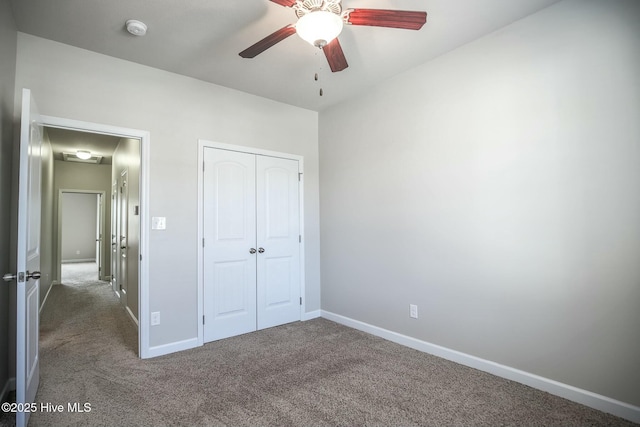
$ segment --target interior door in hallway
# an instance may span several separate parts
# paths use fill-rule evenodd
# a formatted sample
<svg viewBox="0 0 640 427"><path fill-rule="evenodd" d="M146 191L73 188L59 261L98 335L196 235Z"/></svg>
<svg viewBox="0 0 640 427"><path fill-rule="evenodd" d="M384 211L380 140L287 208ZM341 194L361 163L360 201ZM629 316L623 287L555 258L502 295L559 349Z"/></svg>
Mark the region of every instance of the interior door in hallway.
<svg viewBox="0 0 640 427"><path fill-rule="evenodd" d="M255 170L255 155L222 150L205 149L204 157L205 167L203 187L204 193L203 207L204 259L204 313L205 319L204 338L206 342L236 335L256 330L256 269Z"/></svg>
<svg viewBox="0 0 640 427"><path fill-rule="evenodd" d="M118 295L120 295L118 284L118 270L119 260L118 255L119 241L118 237L119 233L118 228L118 206L117 204L119 199L118 194L118 180L114 180L112 185L111 196L111 274L111 283L113 291Z"/></svg>
<svg viewBox="0 0 640 427"><path fill-rule="evenodd" d="M128 264L128 177L128 170L124 169L119 176L118 195L118 248L118 287L120 295L120 302L123 307L127 307L127 290L128 282L127 278Z"/></svg>

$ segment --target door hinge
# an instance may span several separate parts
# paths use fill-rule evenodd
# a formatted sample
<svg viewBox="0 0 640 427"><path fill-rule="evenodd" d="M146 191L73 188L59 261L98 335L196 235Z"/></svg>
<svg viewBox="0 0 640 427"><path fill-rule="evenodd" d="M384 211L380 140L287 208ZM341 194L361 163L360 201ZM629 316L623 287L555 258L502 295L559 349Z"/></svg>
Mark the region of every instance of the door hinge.
<svg viewBox="0 0 640 427"><path fill-rule="evenodd" d="M300 173L302 172L298 173L299 183L301 180L302 173Z"/></svg>
<svg viewBox="0 0 640 427"><path fill-rule="evenodd" d="M204 249L205 245L205 238L202 238L202 246Z"/></svg>
<svg viewBox="0 0 640 427"><path fill-rule="evenodd" d="M302 304L302 297L299 298L300 304L301 306Z"/></svg>
<svg viewBox="0 0 640 427"><path fill-rule="evenodd" d="M203 168L202 169L204 173L205 170L205 162L203 162Z"/></svg>
<svg viewBox="0 0 640 427"><path fill-rule="evenodd" d="M302 240L301 239L301 235L299 235L299 242L300 244Z"/></svg>
<svg viewBox="0 0 640 427"><path fill-rule="evenodd" d="M205 323L205 316L203 314L202 320L204 326Z"/></svg>
<svg viewBox="0 0 640 427"><path fill-rule="evenodd" d="M139 256L140 261L142 261L142 255Z"/></svg>

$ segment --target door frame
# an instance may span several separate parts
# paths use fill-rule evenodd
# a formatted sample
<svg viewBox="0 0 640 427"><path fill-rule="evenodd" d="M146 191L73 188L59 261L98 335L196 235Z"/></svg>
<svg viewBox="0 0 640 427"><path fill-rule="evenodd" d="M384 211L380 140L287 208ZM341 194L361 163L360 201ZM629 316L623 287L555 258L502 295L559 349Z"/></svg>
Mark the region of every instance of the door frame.
<svg viewBox="0 0 640 427"><path fill-rule="evenodd" d="M143 359L152 357L150 350L150 327L149 302L150 298L149 285L149 264L148 260L149 236L149 176L150 154L150 131L121 127L52 116L41 115L42 126L80 131L115 136L123 138L131 138L140 140L140 237L138 285L139 298L138 307L138 356Z"/></svg>
<svg viewBox="0 0 640 427"><path fill-rule="evenodd" d="M62 229L63 193L88 194L92 194L99 195L102 199L100 209L98 213L100 217L100 221L98 227L103 238L105 233L105 223L104 219L105 215L105 202L104 204L105 191L97 190L62 189L58 189L57 230L57 254L55 262L56 261L58 277L55 279L57 283L62 283ZM104 267L105 257L104 252L101 247L100 260L100 265ZM104 271L99 271L98 280L104 280Z"/></svg>
<svg viewBox="0 0 640 427"><path fill-rule="evenodd" d="M305 321L306 305L305 261L304 192L304 156L243 146L198 139L197 158L198 163L197 186L198 195L197 228L197 278L198 282L197 295L198 302L197 306L198 346L204 345L204 326L202 321L204 313L204 269L203 260L204 252L202 242L204 237L203 226L204 194L204 148L211 148L280 158L298 161L299 185L299 210L300 224L299 222L301 240L300 249L300 293L302 300L300 307L300 319Z"/></svg>

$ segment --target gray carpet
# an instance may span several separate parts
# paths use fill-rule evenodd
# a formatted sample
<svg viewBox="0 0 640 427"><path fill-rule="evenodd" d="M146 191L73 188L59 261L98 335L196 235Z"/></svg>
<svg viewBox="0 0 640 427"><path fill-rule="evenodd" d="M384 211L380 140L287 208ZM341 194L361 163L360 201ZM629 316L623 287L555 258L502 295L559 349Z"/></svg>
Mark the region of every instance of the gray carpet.
<svg viewBox="0 0 640 427"><path fill-rule="evenodd" d="M98 281L98 265L94 262L83 262L81 263L65 263L61 264L61 283L69 285L77 285L85 282Z"/></svg>
<svg viewBox="0 0 640 427"><path fill-rule="evenodd" d="M413 426L487 426L508 425L535 426L634 425L621 419L510 381L428 355L322 319L294 323L208 344L199 348L148 360L141 360L136 357L137 341L135 326L120 307L107 282L92 281L56 286L50 296L41 319L41 382L36 401L65 405L69 402L91 403L91 412L78 414L38 412L32 415L30 426L153 426L174 425L197 426L213 425L298 426Z"/></svg>

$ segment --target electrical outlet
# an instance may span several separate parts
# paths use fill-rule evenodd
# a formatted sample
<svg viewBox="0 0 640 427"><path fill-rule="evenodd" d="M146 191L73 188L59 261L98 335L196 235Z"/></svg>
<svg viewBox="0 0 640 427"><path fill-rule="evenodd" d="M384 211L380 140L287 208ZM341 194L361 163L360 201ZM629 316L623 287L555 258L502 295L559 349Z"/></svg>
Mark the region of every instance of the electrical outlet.
<svg viewBox="0 0 640 427"><path fill-rule="evenodd" d="M410 317L413 318L418 318L418 309L417 305L411 304L410 305Z"/></svg>
<svg viewBox="0 0 640 427"><path fill-rule="evenodd" d="M159 325L160 323L160 312L152 312L151 315L151 324L152 326Z"/></svg>
<svg viewBox="0 0 640 427"><path fill-rule="evenodd" d="M80 255L80 250L76 250L76 255Z"/></svg>

